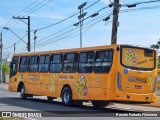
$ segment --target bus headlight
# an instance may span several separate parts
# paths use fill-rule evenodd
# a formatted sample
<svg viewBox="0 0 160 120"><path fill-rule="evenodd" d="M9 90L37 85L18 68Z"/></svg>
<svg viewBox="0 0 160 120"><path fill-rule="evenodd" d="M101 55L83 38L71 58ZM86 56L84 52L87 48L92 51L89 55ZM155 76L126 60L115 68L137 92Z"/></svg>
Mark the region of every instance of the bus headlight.
<svg viewBox="0 0 160 120"><path fill-rule="evenodd" d="M156 90L157 81L157 77L155 77L153 86L152 91L153 94Z"/></svg>
<svg viewBox="0 0 160 120"><path fill-rule="evenodd" d="M117 74L117 87L119 91L122 91L122 78L120 73L118 71Z"/></svg>

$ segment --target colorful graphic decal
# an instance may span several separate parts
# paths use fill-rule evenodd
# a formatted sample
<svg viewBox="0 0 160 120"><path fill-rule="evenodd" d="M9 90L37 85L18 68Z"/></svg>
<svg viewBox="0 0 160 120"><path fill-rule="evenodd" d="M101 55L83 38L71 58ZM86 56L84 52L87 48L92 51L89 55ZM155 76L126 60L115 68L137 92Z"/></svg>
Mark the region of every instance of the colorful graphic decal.
<svg viewBox="0 0 160 120"><path fill-rule="evenodd" d="M148 86L152 85L152 76L150 74L149 79Z"/></svg>
<svg viewBox="0 0 160 120"><path fill-rule="evenodd" d="M88 81L86 77L84 77L86 76L82 74L82 76L81 74L78 80L77 80L76 84L77 88L76 86L76 93L77 91L78 96L82 98L82 97L87 96L88 92Z"/></svg>
<svg viewBox="0 0 160 120"><path fill-rule="evenodd" d="M135 64L137 61L137 56L135 52L133 51L135 50L130 49L129 51L128 49L128 53L127 51L125 55L125 60L126 60L128 64Z"/></svg>
<svg viewBox="0 0 160 120"><path fill-rule="evenodd" d="M55 77L54 74L51 78L51 81L50 92L55 92L55 85L54 87L55 81Z"/></svg>

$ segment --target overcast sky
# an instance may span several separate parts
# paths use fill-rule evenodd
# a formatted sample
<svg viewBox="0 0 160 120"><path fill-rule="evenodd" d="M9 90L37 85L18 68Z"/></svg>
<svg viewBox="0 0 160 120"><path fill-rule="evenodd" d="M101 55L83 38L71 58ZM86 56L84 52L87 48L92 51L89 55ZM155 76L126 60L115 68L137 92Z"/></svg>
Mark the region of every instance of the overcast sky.
<svg viewBox="0 0 160 120"><path fill-rule="evenodd" d="M3 47L6 48L10 46L20 40L11 31L3 30L3 26L10 28L14 32L21 38L27 34L27 25L23 22L27 22L27 20L21 21L12 19L13 16L25 17L30 16L31 18L31 40L32 52L33 50L33 39L34 35L32 30L39 29L58 22L78 12L79 12L77 7L82 3L87 2L87 5L83 8L86 8L97 0L61 0L0 0L0 30L3 34ZM116 43L120 44L129 44L145 46L149 47L152 44L157 42L160 37L160 2L156 2L158 3L141 4L134 8L121 7L121 12L119 15L118 42ZM80 46L79 27L74 26L72 25L78 22L78 14L73 17L61 23L42 30L37 30L37 42L36 51L42 51L60 49L73 48L77 48ZM89 18L83 22L83 47L95 46L104 45L110 45L111 41L112 21L112 16L110 16L110 20L106 22L103 21L103 17L104 18L111 14L112 8L106 8L99 12L99 15L93 18ZM110 3L109 0L101 0L91 7L83 11L87 13L86 17L96 12ZM16 53L22 52L26 52L27 48L25 43L22 41L16 44ZM138 2L149 1L150 0L121 0L120 3L123 4L134 3ZM135 9L145 7L149 7L152 6L159 6L159 8L135 10L131 12L125 10ZM8 49L4 49L4 51L9 51L13 52L13 47ZM24 37L24 41L27 42L27 37L28 36Z"/></svg>

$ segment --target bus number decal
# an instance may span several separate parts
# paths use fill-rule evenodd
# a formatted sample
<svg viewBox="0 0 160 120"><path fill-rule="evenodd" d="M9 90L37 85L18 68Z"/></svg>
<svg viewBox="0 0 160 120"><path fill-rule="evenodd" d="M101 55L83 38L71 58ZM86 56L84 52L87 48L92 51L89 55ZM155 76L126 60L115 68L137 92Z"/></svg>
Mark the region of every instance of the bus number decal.
<svg viewBox="0 0 160 120"><path fill-rule="evenodd" d="M126 62L129 64L135 64L137 61L137 56L133 49L129 49L127 53L126 51L125 58Z"/></svg>
<svg viewBox="0 0 160 120"><path fill-rule="evenodd" d="M29 76L29 79L32 80L39 80L39 76Z"/></svg>
<svg viewBox="0 0 160 120"><path fill-rule="evenodd" d="M83 74L79 76L79 78L76 83L76 91L79 97L82 98L82 97L87 96L88 92L88 81L85 75Z"/></svg>
<svg viewBox="0 0 160 120"><path fill-rule="evenodd" d="M74 79L74 77L72 76L59 76L59 79L62 80Z"/></svg>

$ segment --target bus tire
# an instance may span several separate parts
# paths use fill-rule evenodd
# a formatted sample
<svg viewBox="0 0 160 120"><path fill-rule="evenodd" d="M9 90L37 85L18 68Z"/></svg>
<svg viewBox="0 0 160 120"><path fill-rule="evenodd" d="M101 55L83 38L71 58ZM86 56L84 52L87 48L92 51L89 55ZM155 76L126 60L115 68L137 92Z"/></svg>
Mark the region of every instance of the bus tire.
<svg viewBox="0 0 160 120"><path fill-rule="evenodd" d="M107 106L108 104L109 106L109 102L103 101L92 101L92 105L96 108L102 108Z"/></svg>
<svg viewBox="0 0 160 120"><path fill-rule="evenodd" d="M24 84L23 84L20 90L20 95L21 99L27 99L27 94L25 94L25 88Z"/></svg>
<svg viewBox="0 0 160 120"><path fill-rule="evenodd" d="M51 101L49 102L53 101L54 98L53 97L47 96L48 101Z"/></svg>
<svg viewBox="0 0 160 120"><path fill-rule="evenodd" d="M70 88L69 87L65 87L62 91L62 103L67 106L70 106L72 103L72 92Z"/></svg>

